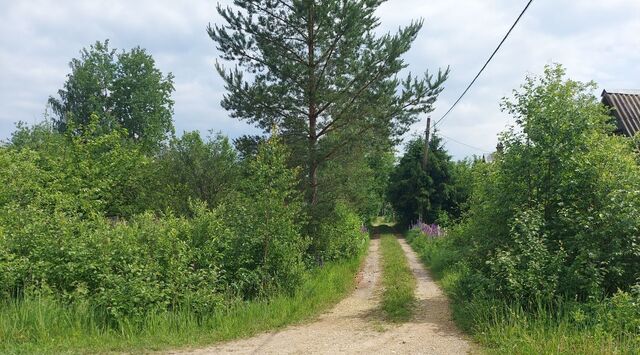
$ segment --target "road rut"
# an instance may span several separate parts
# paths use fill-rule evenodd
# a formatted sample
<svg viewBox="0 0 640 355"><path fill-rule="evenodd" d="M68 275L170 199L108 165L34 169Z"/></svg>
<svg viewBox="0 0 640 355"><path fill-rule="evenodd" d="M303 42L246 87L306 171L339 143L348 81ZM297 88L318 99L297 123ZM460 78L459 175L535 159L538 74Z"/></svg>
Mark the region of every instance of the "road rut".
<svg viewBox="0 0 640 355"><path fill-rule="evenodd" d="M380 241L375 237L371 242L364 266L359 275L357 287L353 293L338 304L331 310L310 323L292 326L279 331L266 333L250 338L218 344L207 348L180 351L173 354L346 354L463 354L471 351L471 345L456 328L451 319L448 301L422 265L413 251L403 239L399 239L411 268L417 280L416 296L417 300L416 310L414 319L401 325L389 324L383 321L379 308L381 290Z"/></svg>

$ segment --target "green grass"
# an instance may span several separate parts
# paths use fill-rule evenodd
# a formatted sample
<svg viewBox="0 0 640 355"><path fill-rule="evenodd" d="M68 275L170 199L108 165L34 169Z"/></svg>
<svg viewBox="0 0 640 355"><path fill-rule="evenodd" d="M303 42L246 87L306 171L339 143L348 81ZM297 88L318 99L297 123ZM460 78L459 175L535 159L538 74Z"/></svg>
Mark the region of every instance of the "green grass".
<svg viewBox="0 0 640 355"><path fill-rule="evenodd" d="M278 296L264 301L242 302L219 312L200 319L188 311L176 311L151 314L131 322L123 322L117 327L107 327L91 308L79 306L69 307L47 298L0 304L0 353L83 353L161 350L173 348L202 346L225 340L250 336L260 332L281 327L306 320L320 313L336 303L354 288L355 274L359 270L364 254L352 260L333 264L327 264L310 275L295 294Z"/></svg>
<svg viewBox="0 0 640 355"><path fill-rule="evenodd" d="M598 324L577 324L569 306L556 306L553 311L542 308L527 312L518 306L507 304L491 304L481 305L475 302L468 305L469 311L475 313L478 322L474 331L474 336L485 348L487 353L492 354L634 354L640 353L640 338L608 331Z"/></svg>
<svg viewBox="0 0 640 355"><path fill-rule="evenodd" d="M459 281L470 271L459 263L461 257L453 244L445 239L431 240L410 231L407 238L426 266L430 267L437 281L452 300L454 319L460 327L471 334L482 347L481 352L491 354L640 354L640 328L636 332L620 330L635 320L636 324L640 321L633 314L633 302L622 301L616 306L615 301L610 304L581 304L557 301L551 308L540 303L536 308L526 310L518 305L491 299L477 298L473 299L463 298ZM631 307L630 311L623 307Z"/></svg>
<svg viewBox="0 0 640 355"><path fill-rule="evenodd" d="M387 319L394 322L401 322L409 320L412 316L415 303L415 297L414 293L416 286L416 281L410 269L404 253L395 236L391 234L382 234L381 239L382 265L383 277L382 282L384 290L382 297L382 309Z"/></svg>

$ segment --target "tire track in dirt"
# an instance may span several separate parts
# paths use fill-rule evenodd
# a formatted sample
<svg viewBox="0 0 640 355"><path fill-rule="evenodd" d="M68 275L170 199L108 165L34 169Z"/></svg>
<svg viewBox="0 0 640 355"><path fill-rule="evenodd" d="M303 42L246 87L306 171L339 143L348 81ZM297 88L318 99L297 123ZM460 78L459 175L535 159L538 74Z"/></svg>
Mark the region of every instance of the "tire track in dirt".
<svg viewBox="0 0 640 355"><path fill-rule="evenodd" d="M451 320L448 301L430 277L413 251L403 239L399 239L412 270L417 279L416 299L417 297L416 315L412 321L399 325L389 324L383 321L379 309L381 288L380 243L379 238L372 238L363 269L359 272L357 288L331 310L309 323L291 326L279 331L266 333L250 338L221 343L205 348L171 352L175 354L353 354L462 354L469 352L471 348Z"/></svg>

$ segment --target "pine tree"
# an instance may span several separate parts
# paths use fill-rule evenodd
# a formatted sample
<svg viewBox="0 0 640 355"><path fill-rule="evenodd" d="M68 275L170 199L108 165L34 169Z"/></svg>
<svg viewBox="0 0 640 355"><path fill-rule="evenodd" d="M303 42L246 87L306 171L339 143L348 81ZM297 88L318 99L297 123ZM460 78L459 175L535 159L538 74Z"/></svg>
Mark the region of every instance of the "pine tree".
<svg viewBox="0 0 640 355"><path fill-rule="evenodd" d="M435 77L427 72L419 78L409 74L402 80L398 74L407 67L401 56L407 52L422 26L422 21L413 22L396 33L377 36L375 32L380 23L374 12L385 0L237 0L234 7L217 7L226 24L209 26L208 32L220 51L222 60L236 63L235 69L227 69L220 62L215 66L226 83L227 92L221 104L233 117L250 122L267 131L275 124L293 153L293 163L301 165L306 169L306 191L308 204L313 208L318 202L318 170L323 164L339 155L349 145L373 136L385 140L402 135L417 118L418 114L431 111L449 71L439 70Z"/></svg>

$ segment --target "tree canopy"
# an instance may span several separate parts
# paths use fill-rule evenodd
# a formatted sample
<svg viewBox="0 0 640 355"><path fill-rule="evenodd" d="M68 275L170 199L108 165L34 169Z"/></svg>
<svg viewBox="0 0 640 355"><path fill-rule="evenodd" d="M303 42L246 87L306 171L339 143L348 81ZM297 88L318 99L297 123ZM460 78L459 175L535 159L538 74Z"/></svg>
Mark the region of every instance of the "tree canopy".
<svg viewBox="0 0 640 355"><path fill-rule="evenodd" d="M318 171L323 164L346 151L345 147L365 139L386 140L403 134L420 113L430 112L449 70L439 71L435 77L428 73L421 76L408 75L402 79L398 76L407 66L402 57L410 48L422 26L422 21L413 22L394 34L375 35L379 23L374 11L385 1L377 0L327 0L323 1L307 0L237 0L232 7L218 6L218 11L226 23L209 27L208 32L222 54L221 59L235 63L235 69L227 70L221 62L216 66L226 85L227 92L222 102L223 107L230 111L232 116L252 123L267 131L275 124L279 127L285 143L291 147L293 164L304 166L306 172L305 187L308 205L315 206L319 200L319 186Z"/></svg>
<svg viewBox="0 0 640 355"><path fill-rule="evenodd" d="M173 109L173 101L170 96L174 90L172 73L165 75L156 67L153 57L140 47L118 53L116 49L110 49L108 40L102 42L98 42L82 50L80 57L73 59L70 63L71 72L63 86L58 92L58 98L50 97L49 103L55 116L54 121L56 128L61 132L67 131L72 123L79 134L88 125L92 114L98 115L100 132L108 132L118 127L126 129L128 137L141 145L144 151L151 152L158 149L161 142L165 141L174 130L172 121Z"/></svg>
<svg viewBox="0 0 640 355"><path fill-rule="evenodd" d="M461 181L457 181L455 174L458 169L442 145L440 137L435 133L429 143L429 162L426 171L422 165L425 143L424 138L416 137L407 143L406 150L400 161L391 173L387 197L389 201L393 206L401 223L406 224L413 223L419 220L431 223L435 222L441 213L451 214L455 217L459 216L461 203L466 199Z"/></svg>

